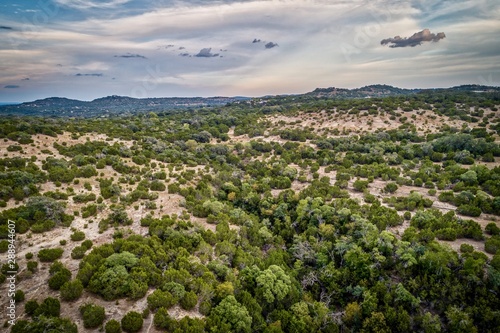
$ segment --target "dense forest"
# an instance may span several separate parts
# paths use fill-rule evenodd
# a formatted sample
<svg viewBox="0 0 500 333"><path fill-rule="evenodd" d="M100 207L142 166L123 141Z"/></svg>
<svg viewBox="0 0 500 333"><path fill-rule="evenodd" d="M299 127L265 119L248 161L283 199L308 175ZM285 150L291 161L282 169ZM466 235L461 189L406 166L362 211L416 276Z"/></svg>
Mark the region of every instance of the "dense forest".
<svg viewBox="0 0 500 333"><path fill-rule="evenodd" d="M500 96L499 92L427 91L413 94L377 98L341 99L313 96L280 96L231 102L223 106L181 109L105 118L88 118L7 116L0 119L0 208L1 307L8 303L7 290L9 220L15 221L17 260L17 322L12 327L4 316L0 325L11 332L227 332L500 332Z"/></svg>

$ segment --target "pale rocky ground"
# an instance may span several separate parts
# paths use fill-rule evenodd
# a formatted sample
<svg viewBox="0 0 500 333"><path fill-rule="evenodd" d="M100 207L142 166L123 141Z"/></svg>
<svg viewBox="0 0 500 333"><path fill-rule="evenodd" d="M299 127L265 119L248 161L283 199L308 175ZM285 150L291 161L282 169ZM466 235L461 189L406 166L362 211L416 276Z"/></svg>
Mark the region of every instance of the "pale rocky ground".
<svg viewBox="0 0 500 333"><path fill-rule="evenodd" d="M329 137L353 135L380 130L396 129L403 124L398 119L402 116L408 117L408 121L415 125L419 133L438 131L444 123L460 129L465 123L445 116L436 116L433 112L426 110L404 112L399 110L397 120L390 120L389 115L375 116L368 115L364 116L343 114L339 115L325 111L318 113L299 112L294 116L275 115L266 117L265 120L280 128L312 128L315 132ZM17 259L21 270L17 275L25 277L17 283L17 288L25 291L27 300L34 298L40 301L49 296L59 298L59 292L50 290L47 284L49 263L39 263L39 269L35 276L27 277L25 253L31 252L36 255L41 248L60 247L60 240L66 240L65 251L61 260L75 278L80 260L73 260L70 255L72 249L81 242L71 242L70 237L72 229L59 227L42 234L33 234L29 232L17 237ZM23 156L22 157L36 156L38 166L48 157L63 158L52 145L56 142L67 142L68 146L89 141L105 141L111 144L117 142L131 148L134 142L108 138L102 134L92 133L73 139L70 133L64 133L56 138L44 135L33 135L34 144L23 146L24 152L9 152L5 149L16 142L1 140L0 145L0 156L5 157ZM98 330L85 330L78 309L80 305L90 302L103 306L106 310L106 321L112 319L120 320L125 313L132 310L140 312L147 307L146 297L138 301L121 300L108 302L85 291L82 297L74 302L62 302L61 315L73 319L81 332ZM172 194L167 191L158 192L158 197L155 201L157 209L149 210L137 202L125 209L133 221L133 225L123 228L142 235L147 235L149 229L140 226L140 219L150 212L156 217L175 214L178 216L187 214L183 206L184 198L177 194ZM98 222L108 216L110 201L105 199L106 208L96 216L84 219L80 216L75 217L71 227L85 232L86 238L92 240L95 246L112 241L112 236L115 230L111 227L103 233L99 233ZM445 212L456 207L437 201L438 192L433 198L424 187L400 186L396 193L389 195L382 191L386 183L378 179L369 184L368 190L380 199L390 196L406 196L413 190L434 201L433 207ZM99 184L95 177L88 179L81 179L79 184L64 184L58 188L51 182L43 184L40 189L41 193L58 190L64 192L71 186L76 194L89 192L83 188L83 182L89 182L94 193L99 197ZM250 138L246 135L235 136L233 127L229 132L230 143L247 143L251 140L261 139L267 142L287 142L278 136L268 134L263 137ZM448 244L455 250L459 250L461 243L471 244L476 250L484 252L484 242L465 239L460 239L453 242L442 242ZM196 309L187 312L177 306L168 310L172 316L179 319L185 316L203 317ZM477 218L464 217L478 222L484 228L488 222L495 222L500 225L495 216L484 214ZM108 166L98 171L100 177L118 179L121 175ZM215 231L215 225L207 223L206 219L190 216L190 220L196 225ZM308 182L293 181L291 189L298 192L308 186L313 177L308 174ZM144 323L141 332L158 332L152 324L153 315L151 313ZM347 189L351 197L364 204L363 193L353 191L351 179ZM75 204L70 198L65 212L69 214L79 210L87 204ZM6 283L0 286L0 306L4 307L7 299ZM406 221L401 225L389 230L399 237L410 224ZM154 171L167 170L167 184L173 179L165 163L159 163ZM335 171L327 173L322 166L318 173L331 179L331 184L335 183ZM18 305L17 313L19 318L23 318L24 302ZM136 187L122 184L123 195ZM10 199L6 209L15 207L21 204ZM500 158L493 163L481 163L492 167L500 165ZM183 170L192 169L197 172L204 167L189 167L183 166ZM4 311L0 311L0 325L5 321ZM283 190L271 190L272 194L276 196ZM338 136L332 133L333 128L342 132ZM136 165L129 159L124 160L129 165ZM303 144L315 147L310 141ZM300 171L300 166L291 165ZM485 115L493 112L486 110ZM174 170L179 174L182 170ZM133 208L138 204L138 209Z"/></svg>

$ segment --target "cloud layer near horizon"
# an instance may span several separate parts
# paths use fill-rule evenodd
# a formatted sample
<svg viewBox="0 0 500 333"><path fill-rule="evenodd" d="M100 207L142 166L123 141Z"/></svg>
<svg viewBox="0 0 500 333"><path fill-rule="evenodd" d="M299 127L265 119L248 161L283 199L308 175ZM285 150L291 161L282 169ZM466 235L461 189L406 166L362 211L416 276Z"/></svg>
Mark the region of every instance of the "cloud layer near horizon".
<svg viewBox="0 0 500 333"><path fill-rule="evenodd" d="M140 97L166 96L257 95L307 92L317 87L334 86L351 88L376 83L382 83L405 87L449 86L465 83L500 82L500 53L497 37L500 33L500 5L494 0L443 2L435 0L413 0L405 3L388 0L365 1L287 0L236 1L112 0L108 1L52 0L22 4L13 0L4 0L0 6L1 29L0 34L0 86L21 86L17 89L0 89L0 101L16 99L22 101L56 95L84 99L90 99L113 94ZM423 61L427 65L422 70L414 65ZM403 37L386 38L396 31ZM445 31L447 35L434 34L429 31ZM19 82L28 76L30 81ZM423 43L430 40L440 43Z"/></svg>

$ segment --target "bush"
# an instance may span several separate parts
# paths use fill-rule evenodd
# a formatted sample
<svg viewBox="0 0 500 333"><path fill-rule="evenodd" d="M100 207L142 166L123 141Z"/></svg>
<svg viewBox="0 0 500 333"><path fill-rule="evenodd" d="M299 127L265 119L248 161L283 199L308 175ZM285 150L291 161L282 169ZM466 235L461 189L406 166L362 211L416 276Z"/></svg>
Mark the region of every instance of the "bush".
<svg viewBox="0 0 500 333"><path fill-rule="evenodd" d="M38 316L42 315L46 317L59 317L60 315L60 301L57 299L50 297L48 297L40 304L34 312L34 316Z"/></svg>
<svg viewBox="0 0 500 333"><path fill-rule="evenodd" d="M25 313L30 316L34 314L39 307L39 305L37 301L35 300L30 300L26 302L25 307Z"/></svg>
<svg viewBox="0 0 500 333"><path fill-rule="evenodd" d="M113 319L109 321L108 321L105 326L105 333L118 333L122 332L120 324L117 320Z"/></svg>
<svg viewBox="0 0 500 333"><path fill-rule="evenodd" d="M92 304L84 304L79 309L83 319L83 323L85 328L95 328L99 326L104 322L105 316L105 311L103 307Z"/></svg>
<svg viewBox="0 0 500 333"><path fill-rule="evenodd" d="M20 302L24 301L25 297L25 295L23 291L22 290L18 290L15 292L14 299L16 302Z"/></svg>
<svg viewBox="0 0 500 333"><path fill-rule="evenodd" d="M62 286L64 284L70 280L71 278L71 273L64 265L57 261L51 265L49 272L51 276L48 281L48 284L51 289L55 290L59 290Z"/></svg>
<svg viewBox="0 0 500 333"><path fill-rule="evenodd" d="M81 241L85 239L85 233L81 231L75 231L70 237L72 241Z"/></svg>
<svg viewBox="0 0 500 333"><path fill-rule="evenodd" d="M155 180L151 182L150 187L151 191L164 191L166 190L166 186L163 182L158 180Z"/></svg>
<svg viewBox="0 0 500 333"><path fill-rule="evenodd" d="M467 216L477 217L481 215L481 209L478 207L466 204L462 205L457 208L457 213Z"/></svg>
<svg viewBox="0 0 500 333"><path fill-rule="evenodd" d="M43 249L39 251L38 256L39 260L42 262L52 262L60 258L61 258L62 254L63 254L64 250L60 248L54 248L52 249Z"/></svg>
<svg viewBox="0 0 500 333"><path fill-rule="evenodd" d="M28 261L27 263L27 267L28 271L32 272L32 273L36 272L38 266L38 262L34 261Z"/></svg>
<svg viewBox="0 0 500 333"><path fill-rule="evenodd" d="M463 253L473 253L474 251L474 247L472 245L468 244L464 244L466 243L462 244L461 243L460 250Z"/></svg>
<svg viewBox="0 0 500 333"><path fill-rule="evenodd" d="M167 291L155 290L152 294L147 297L147 302L150 309L154 311L155 310L161 307L163 307L167 309L173 306L177 301L169 291Z"/></svg>
<svg viewBox="0 0 500 333"><path fill-rule="evenodd" d="M398 189L398 185L394 182L390 182L389 184L388 182L384 188L384 192L389 193L393 193Z"/></svg>
<svg viewBox="0 0 500 333"><path fill-rule="evenodd" d="M190 310L194 308L196 305L198 301L197 294L192 291L185 293L184 297L182 299L181 297L180 303L181 307L186 310Z"/></svg>
<svg viewBox="0 0 500 333"><path fill-rule="evenodd" d="M485 232L489 234L490 235L500 235L500 228L495 224L497 223L492 222L490 223L488 223L485 228Z"/></svg>
<svg viewBox="0 0 500 333"><path fill-rule="evenodd" d="M83 241L81 244L81 246L86 248L87 250L91 248L92 248L93 244L93 242L92 241L87 239L88 240Z"/></svg>
<svg viewBox="0 0 500 333"><path fill-rule="evenodd" d="M61 294L61 298L66 301L73 301L77 299L82 295L83 291L83 285L81 281L77 279L74 279L76 280L66 282L60 289Z"/></svg>
<svg viewBox="0 0 500 333"><path fill-rule="evenodd" d="M353 186L354 189L359 192L363 192L366 188L367 189L369 182L367 181L361 180L357 179L359 180L354 181Z"/></svg>
<svg viewBox="0 0 500 333"><path fill-rule="evenodd" d="M455 229L451 228L444 228L436 231L435 236L439 239L441 240L452 241L456 240L457 236L457 232Z"/></svg>
<svg viewBox="0 0 500 333"><path fill-rule="evenodd" d="M133 311L130 311L122 318L121 323L122 329L126 332L131 332L129 333L137 332L142 328L143 324L143 319L141 314L137 312Z"/></svg>
<svg viewBox="0 0 500 333"><path fill-rule="evenodd" d="M485 243L485 251L491 254L496 254L497 252L500 248L500 236L492 236L492 237L486 240Z"/></svg>
<svg viewBox="0 0 500 333"><path fill-rule="evenodd" d="M71 258L74 259L81 259L84 257L86 250L87 252L87 247L81 246L77 246L72 250L71 254Z"/></svg>

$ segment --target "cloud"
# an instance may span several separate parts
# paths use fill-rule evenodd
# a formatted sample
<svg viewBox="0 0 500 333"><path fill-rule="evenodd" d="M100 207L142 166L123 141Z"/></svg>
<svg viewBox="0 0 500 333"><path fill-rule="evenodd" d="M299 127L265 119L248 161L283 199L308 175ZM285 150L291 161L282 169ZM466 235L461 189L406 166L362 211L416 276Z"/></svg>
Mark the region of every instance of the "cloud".
<svg viewBox="0 0 500 333"><path fill-rule="evenodd" d="M4 87L4 88L9 89L16 89L21 87L18 85L7 85L5 86Z"/></svg>
<svg viewBox="0 0 500 333"><path fill-rule="evenodd" d="M113 57L124 58L137 58L148 59L144 56L139 54L135 54L127 53L123 55L116 55Z"/></svg>
<svg viewBox="0 0 500 333"><path fill-rule="evenodd" d="M273 42L269 42L265 44L265 48L268 49L274 48L274 47L278 46L278 44Z"/></svg>
<svg viewBox="0 0 500 333"><path fill-rule="evenodd" d="M82 10L94 9L98 8L103 9L110 9L126 4L132 0L119 0L97 1L71 0L55 0L60 5Z"/></svg>
<svg viewBox="0 0 500 333"><path fill-rule="evenodd" d="M22 81L28 81L31 79L28 77L24 78L23 77Z"/></svg>
<svg viewBox="0 0 500 333"><path fill-rule="evenodd" d="M0 26L0 29L5 30L13 30L13 28L12 27L4 26Z"/></svg>
<svg viewBox="0 0 500 333"><path fill-rule="evenodd" d="M101 73L89 73L81 74L83 73L79 73L75 74L75 76L80 77L101 77L104 75Z"/></svg>
<svg viewBox="0 0 500 333"><path fill-rule="evenodd" d="M204 48L200 50L198 54L194 55L197 57L216 57L220 55L217 53L211 53L211 48Z"/></svg>
<svg viewBox="0 0 500 333"><path fill-rule="evenodd" d="M442 39L446 37L443 31L437 34L431 33L429 29L425 29L421 31L414 34L410 37L406 38L401 38L400 36L396 36L392 38L383 39L380 43L384 45L392 44L388 46L392 48L403 47L409 47L407 46L414 47L420 45L424 42L437 42Z"/></svg>
<svg viewBox="0 0 500 333"><path fill-rule="evenodd" d="M261 41L261 40L256 38L251 42L254 43L260 43Z"/></svg>

